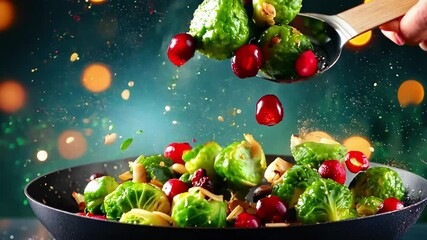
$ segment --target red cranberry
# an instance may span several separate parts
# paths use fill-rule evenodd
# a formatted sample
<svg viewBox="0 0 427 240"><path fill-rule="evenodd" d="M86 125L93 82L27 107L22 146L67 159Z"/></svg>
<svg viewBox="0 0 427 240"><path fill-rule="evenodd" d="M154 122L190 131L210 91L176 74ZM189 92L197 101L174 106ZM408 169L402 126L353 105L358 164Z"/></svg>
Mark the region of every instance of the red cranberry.
<svg viewBox="0 0 427 240"><path fill-rule="evenodd" d="M256 76L258 72L262 65L262 61L261 52L259 48L254 44L246 44L236 50L233 57L231 59L231 67L233 71L237 77L242 78L252 77Z"/></svg>
<svg viewBox="0 0 427 240"><path fill-rule="evenodd" d="M250 214L246 212L242 212L244 213L240 213L235 220L234 225L234 227L243 228L257 228L261 226L261 222L257 216Z"/></svg>
<svg viewBox="0 0 427 240"><path fill-rule="evenodd" d="M169 158L172 159L173 162L176 163L184 164L184 162L182 158L183 153L188 150L191 150L192 148L190 144L185 142L186 143L178 143L174 142L176 143L171 143L165 148L164 152L164 156Z"/></svg>
<svg viewBox="0 0 427 240"><path fill-rule="evenodd" d="M99 178L105 175L101 173L94 173L90 175L89 180L90 181L95 180L93 179Z"/></svg>
<svg viewBox="0 0 427 240"><path fill-rule="evenodd" d="M259 124L263 125L272 126L277 124L282 121L284 114L283 107L279 99L274 95L265 95L259 99L256 105L256 120Z"/></svg>
<svg viewBox="0 0 427 240"><path fill-rule="evenodd" d="M168 57L170 61L174 64L179 67L183 65L190 59L193 57L196 49L196 40L190 35L186 33L181 33L176 35L172 38L168 48Z"/></svg>
<svg viewBox="0 0 427 240"><path fill-rule="evenodd" d="M313 75L317 73L318 69L318 61L315 55L312 50L308 50L304 52L297 58L295 65L295 68L298 75L304 77L308 77Z"/></svg>
<svg viewBox="0 0 427 240"><path fill-rule="evenodd" d="M346 172L344 167L339 160L327 160L322 163L318 170L318 172L321 176L323 178L328 178L333 180L341 184L344 184L346 179Z"/></svg>
<svg viewBox="0 0 427 240"><path fill-rule="evenodd" d="M193 173L193 176L191 180L194 187L201 187L211 192L213 192L214 188L213 184L210 178L208 177L205 169L202 168L197 170Z"/></svg>
<svg viewBox="0 0 427 240"><path fill-rule="evenodd" d="M174 196L175 196L181 193L186 192L188 191L189 187L187 184L180 180L175 178L171 178L173 179L170 179L163 184L162 191L166 194L170 201L172 201Z"/></svg>
<svg viewBox="0 0 427 240"><path fill-rule="evenodd" d="M386 198L383 202L378 208L378 213L383 213L398 210L404 208L404 204L396 198L392 197L390 198Z"/></svg>
<svg viewBox="0 0 427 240"><path fill-rule="evenodd" d="M345 162L348 170L353 173L358 173L359 171L363 171L369 168L370 164L368 159L362 152L358 151L350 151L346 154L345 158Z"/></svg>
<svg viewBox="0 0 427 240"><path fill-rule="evenodd" d="M256 206L256 214L262 221L266 223L277 222L284 222L286 219L287 207L285 202L281 200L278 196L268 196L257 201Z"/></svg>

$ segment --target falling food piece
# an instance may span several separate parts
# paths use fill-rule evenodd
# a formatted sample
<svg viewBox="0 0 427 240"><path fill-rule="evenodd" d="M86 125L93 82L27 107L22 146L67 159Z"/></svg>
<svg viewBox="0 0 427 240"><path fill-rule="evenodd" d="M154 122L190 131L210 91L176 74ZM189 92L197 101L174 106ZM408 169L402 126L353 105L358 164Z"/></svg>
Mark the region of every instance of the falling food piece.
<svg viewBox="0 0 427 240"><path fill-rule="evenodd" d="M224 122L224 117L222 116L218 116L218 121L220 122Z"/></svg>
<svg viewBox="0 0 427 240"><path fill-rule="evenodd" d="M128 84L129 87L133 87L134 85L134 81L129 81Z"/></svg>
<svg viewBox="0 0 427 240"><path fill-rule="evenodd" d="M129 138L125 140L121 145L121 150L124 151L132 144L133 140L132 138Z"/></svg>
<svg viewBox="0 0 427 240"><path fill-rule="evenodd" d="M125 89L121 94L122 99L124 100L128 100L130 96L130 91L127 89Z"/></svg>
<svg viewBox="0 0 427 240"><path fill-rule="evenodd" d="M104 138L104 143L105 145L109 145L113 144L116 140L117 138L117 134L115 133L110 133L112 134L107 134Z"/></svg>
<svg viewBox="0 0 427 240"><path fill-rule="evenodd" d="M73 62L77 61L78 59L79 61L79 55L76 53L72 53L70 57L70 61Z"/></svg>

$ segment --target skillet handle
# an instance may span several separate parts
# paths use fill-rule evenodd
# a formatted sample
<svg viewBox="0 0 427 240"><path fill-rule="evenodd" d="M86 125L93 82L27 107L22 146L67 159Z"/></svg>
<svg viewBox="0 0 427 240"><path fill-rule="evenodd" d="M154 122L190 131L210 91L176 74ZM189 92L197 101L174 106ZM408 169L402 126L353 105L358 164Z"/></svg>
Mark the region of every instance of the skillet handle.
<svg viewBox="0 0 427 240"><path fill-rule="evenodd" d="M418 0L374 0L362 4L350 9L340 13L336 15L341 18L349 24L357 33L357 35L381 25L387 22L397 18L404 15L408 10L418 2Z"/></svg>

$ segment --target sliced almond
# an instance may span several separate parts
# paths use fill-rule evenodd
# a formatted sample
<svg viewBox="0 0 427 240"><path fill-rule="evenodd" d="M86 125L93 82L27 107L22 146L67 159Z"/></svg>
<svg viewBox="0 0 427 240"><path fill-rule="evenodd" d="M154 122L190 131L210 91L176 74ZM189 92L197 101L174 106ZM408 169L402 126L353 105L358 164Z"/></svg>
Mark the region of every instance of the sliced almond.
<svg viewBox="0 0 427 240"><path fill-rule="evenodd" d="M273 162L269 164L264 173L264 176L266 180L270 183L277 182L275 181L279 180L284 173L294 165L286 161L279 157L277 157Z"/></svg>
<svg viewBox="0 0 427 240"><path fill-rule="evenodd" d="M136 183L147 183L147 177L145 168L142 164L135 162L133 162L132 169L133 169L132 174L133 176L132 181Z"/></svg>

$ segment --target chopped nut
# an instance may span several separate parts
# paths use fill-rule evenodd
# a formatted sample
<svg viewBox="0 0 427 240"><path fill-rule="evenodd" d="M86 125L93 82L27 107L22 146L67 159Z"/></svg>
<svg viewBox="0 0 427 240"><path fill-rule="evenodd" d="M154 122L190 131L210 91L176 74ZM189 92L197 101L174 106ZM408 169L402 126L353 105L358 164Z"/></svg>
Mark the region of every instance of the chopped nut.
<svg viewBox="0 0 427 240"><path fill-rule="evenodd" d="M188 172L185 166L185 165L177 163L173 164L171 168L173 169L171 170L177 173L182 175L183 174Z"/></svg>
<svg viewBox="0 0 427 240"><path fill-rule="evenodd" d="M266 169L264 176L267 181L271 183L277 183L277 182L284 173L294 165L286 161L279 157L277 157L273 162L269 164L269 165Z"/></svg>
<svg viewBox="0 0 427 240"><path fill-rule="evenodd" d="M132 181L136 183L146 183L147 181L146 172L145 168L142 164L134 162L133 165L133 179Z"/></svg>

